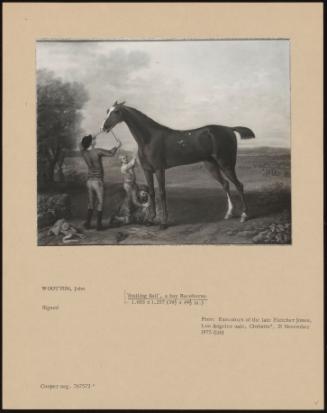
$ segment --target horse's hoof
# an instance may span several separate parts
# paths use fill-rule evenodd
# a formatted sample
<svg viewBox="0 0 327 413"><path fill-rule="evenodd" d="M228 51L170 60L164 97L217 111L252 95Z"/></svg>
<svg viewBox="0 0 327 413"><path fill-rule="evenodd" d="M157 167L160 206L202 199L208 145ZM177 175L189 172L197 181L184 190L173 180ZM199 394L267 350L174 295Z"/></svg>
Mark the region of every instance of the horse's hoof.
<svg viewBox="0 0 327 413"><path fill-rule="evenodd" d="M241 215L240 222L243 223L247 221L248 219L248 215L246 213L242 213Z"/></svg>
<svg viewBox="0 0 327 413"><path fill-rule="evenodd" d="M166 224L160 224L159 228L160 230L164 230L168 228L168 225Z"/></svg>
<svg viewBox="0 0 327 413"><path fill-rule="evenodd" d="M224 217L225 220L228 220L233 217L233 214L231 213L226 213L226 215Z"/></svg>

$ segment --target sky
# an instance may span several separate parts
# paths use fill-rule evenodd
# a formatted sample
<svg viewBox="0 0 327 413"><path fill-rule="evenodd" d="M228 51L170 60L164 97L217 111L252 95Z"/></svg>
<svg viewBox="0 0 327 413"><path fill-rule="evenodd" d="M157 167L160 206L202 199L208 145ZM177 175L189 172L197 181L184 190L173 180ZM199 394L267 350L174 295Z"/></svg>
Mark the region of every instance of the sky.
<svg viewBox="0 0 327 413"><path fill-rule="evenodd" d="M107 110L116 101L126 101L127 105L136 108L161 124L176 129L190 129L212 124L231 126L248 126L255 132L256 139L239 142L239 146L271 146L290 147L290 90L289 67L289 42L285 40L209 40L207 41L100 41L88 42L84 41L38 42L36 51L37 69L48 69L63 80L81 82L87 90L90 98L83 110L82 127L86 133L96 133L102 124ZM136 150L136 144L126 125L121 123L114 128L114 133L122 140L124 149ZM115 143L111 134L101 134L98 138L98 145L109 148Z"/></svg>

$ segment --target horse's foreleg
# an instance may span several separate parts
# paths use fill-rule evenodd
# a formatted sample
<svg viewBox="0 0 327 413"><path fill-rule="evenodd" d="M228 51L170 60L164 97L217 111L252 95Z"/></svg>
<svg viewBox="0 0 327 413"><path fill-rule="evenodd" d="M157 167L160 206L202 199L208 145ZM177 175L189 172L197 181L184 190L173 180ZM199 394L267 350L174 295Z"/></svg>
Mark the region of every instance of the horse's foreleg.
<svg viewBox="0 0 327 413"><path fill-rule="evenodd" d="M149 210L150 210L149 215L149 221L153 221L156 215L155 195L154 184L153 173L150 171L146 169L143 169L146 181L149 188L150 201L151 203Z"/></svg>
<svg viewBox="0 0 327 413"><path fill-rule="evenodd" d="M167 227L168 216L167 209L166 199L165 182L165 169L161 169L156 171L156 176L159 188L159 193L162 210L162 217L160 227L160 229L166 229Z"/></svg>

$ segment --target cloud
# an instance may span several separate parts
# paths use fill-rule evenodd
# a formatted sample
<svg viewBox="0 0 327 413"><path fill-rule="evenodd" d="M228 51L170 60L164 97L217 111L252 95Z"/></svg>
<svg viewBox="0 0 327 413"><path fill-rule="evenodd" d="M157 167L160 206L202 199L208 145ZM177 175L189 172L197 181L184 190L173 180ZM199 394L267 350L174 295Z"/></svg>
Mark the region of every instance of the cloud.
<svg viewBox="0 0 327 413"><path fill-rule="evenodd" d="M270 145L277 141L289 146L290 136L289 46L287 41L198 41L180 42L68 42L38 43L37 58L38 67L47 68L66 80L82 82L89 92L90 99L85 108L83 125L86 131L95 132L104 119L106 109L116 100L126 100L129 105L137 108L160 123L178 129L186 129L214 123L232 126L242 125L251 127L260 138L261 145ZM116 127L127 147L135 144L127 128L121 125ZM248 144L255 144L254 139Z"/></svg>
<svg viewBox="0 0 327 413"><path fill-rule="evenodd" d="M135 71L146 68L149 65L150 59L149 55L145 52L137 50L127 51L118 47L106 53L101 48L98 43L94 42L50 42L48 43L39 43L37 49L37 59L38 67L44 67L51 66L53 71L67 80L77 80L93 86L97 83L105 82L102 86L120 87L126 82L128 82L131 74Z"/></svg>
<svg viewBox="0 0 327 413"><path fill-rule="evenodd" d="M109 87L114 88L119 88L125 86L127 87L133 73L141 69L145 69L149 65L150 59L147 53L140 51L135 51L127 52L121 49L115 49L109 54L100 54L97 58L92 67L88 67L88 71L84 73L83 80L88 83L98 83L103 82L102 85L105 88Z"/></svg>

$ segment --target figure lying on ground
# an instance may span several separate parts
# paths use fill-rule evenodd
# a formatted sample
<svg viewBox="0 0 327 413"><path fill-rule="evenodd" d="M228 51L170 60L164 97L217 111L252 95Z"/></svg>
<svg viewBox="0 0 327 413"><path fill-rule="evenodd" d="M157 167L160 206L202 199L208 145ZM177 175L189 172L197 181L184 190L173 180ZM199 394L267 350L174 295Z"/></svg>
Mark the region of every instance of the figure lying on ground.
<svg viewBox="0 0 327 413"><path fill-rule="evenodd" d="M78 229L69 223L64 219L60 219L55 222L55 224L48 230L48 235L53 235L57 236L59 235L63 235L62 241L65 243L74 242L79 241L77 240L85 238L85 235L78 230L80 229Z"/></svg>

